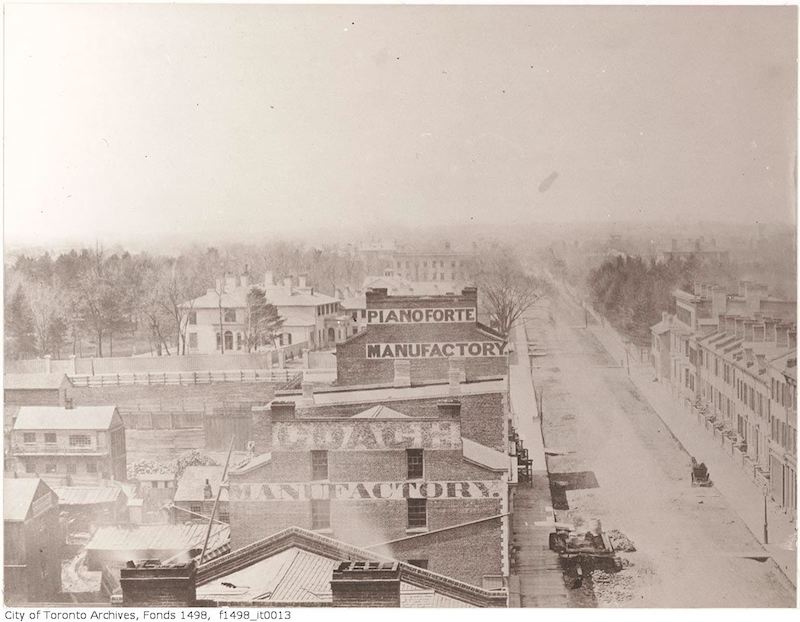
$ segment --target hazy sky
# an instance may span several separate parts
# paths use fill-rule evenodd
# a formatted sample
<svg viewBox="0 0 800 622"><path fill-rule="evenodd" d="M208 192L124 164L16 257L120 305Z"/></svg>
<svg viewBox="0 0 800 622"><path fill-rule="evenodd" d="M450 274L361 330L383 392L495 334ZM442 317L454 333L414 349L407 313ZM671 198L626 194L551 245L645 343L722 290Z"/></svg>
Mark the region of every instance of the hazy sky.
<svg viewBox="0 0 800 622"><path fill-rule="evenodd" d="M240 234L250 237L309 227L335 229L386 224L659 219L676 220L793 221L796 130L796 10L792 8L552 7L357 7L5 5L5 237L11 243L56 242L65 238L116 240L167 234L200 239Z"/></svg>

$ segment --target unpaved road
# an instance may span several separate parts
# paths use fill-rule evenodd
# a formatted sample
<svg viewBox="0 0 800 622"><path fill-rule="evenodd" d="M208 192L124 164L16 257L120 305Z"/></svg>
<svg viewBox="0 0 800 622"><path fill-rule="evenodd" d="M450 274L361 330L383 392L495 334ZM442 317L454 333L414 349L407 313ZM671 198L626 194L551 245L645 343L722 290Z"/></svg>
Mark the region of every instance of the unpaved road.
<svg viewBox="0 0 800 622"><path fill-rule="evenodd" d="M532 311L526 325L529 338L543 345L548 354L532 360L534 383L543 393L543 433L546 447L572 452L547 458L558 519L576 523L597 517L605 530L618 529L635 543L637 551L620 555L630 564L620 572L606 576L593 573L595 581L585 581L583 591L592 591L599 606L672 607L795 607L795 590L771 560L761 561L746 558L764 553L760 545L715 488L691 488L689 473L690 458L628 378L619 361L613 360L592 334L583 328L583 311L559 299L547 310Z"/></svg>

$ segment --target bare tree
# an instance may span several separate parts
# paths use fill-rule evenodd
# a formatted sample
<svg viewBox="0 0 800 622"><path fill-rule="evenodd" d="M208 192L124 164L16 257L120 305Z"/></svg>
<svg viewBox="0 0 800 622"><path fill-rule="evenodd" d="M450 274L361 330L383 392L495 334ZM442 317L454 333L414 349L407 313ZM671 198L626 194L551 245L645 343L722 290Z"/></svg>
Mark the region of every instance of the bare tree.
<svg viewBox="0 0 800 622"><path fill-rule="evenodd" d="M544 281L528 274L523 268L514 253L507 249L494 248L477 260L474 269L475 278L482 308L489 315L491 327L507 337L512 327L545 293L547 286Z"/></svg>

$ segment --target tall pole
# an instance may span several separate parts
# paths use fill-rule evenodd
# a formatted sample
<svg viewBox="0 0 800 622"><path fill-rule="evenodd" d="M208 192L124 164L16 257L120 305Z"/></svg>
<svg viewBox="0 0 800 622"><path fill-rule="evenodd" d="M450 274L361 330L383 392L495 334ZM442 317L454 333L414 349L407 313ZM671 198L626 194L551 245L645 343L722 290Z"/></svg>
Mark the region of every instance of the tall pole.
<svg viewBox="0 0 800 622"><path fill-rule="evenodd" d="M219 502L224 483L226 479L229 464L235 439L235 435L233 435L230 444L222 476L213 507L211 517L210 516L208 527L203 546L198 562L198 566L202 564L204 556L206 552Z"/></svg>
<svg viewBox="0 0 800 622"><path fill-rule="evenodd" d="M764 534L764 544L768 544L768 519L767 508L767 495L765 491L764 496L764 523L763 528Z"/></svg>

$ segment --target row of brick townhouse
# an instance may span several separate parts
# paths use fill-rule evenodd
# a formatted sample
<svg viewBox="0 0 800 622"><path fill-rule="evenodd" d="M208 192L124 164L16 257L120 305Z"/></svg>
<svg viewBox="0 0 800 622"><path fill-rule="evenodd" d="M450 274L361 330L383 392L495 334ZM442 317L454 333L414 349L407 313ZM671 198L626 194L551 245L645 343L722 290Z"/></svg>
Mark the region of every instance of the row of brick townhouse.
<svg viewBox="0 0 800 622"><path fill-rule="evenodd" d="M719 287L699 286L691 293L679 290L674 292L675 314L662 314L662 321L652 327L652 362L659 380L670 383L681 398L705 412L707 421L729 446L758 484L769 490L773 499L790 513L796 514L796 446L797 426L796 403L796 344L795 303L768 296L762 286L743 282L736 294L729 294Z"/></svg>

